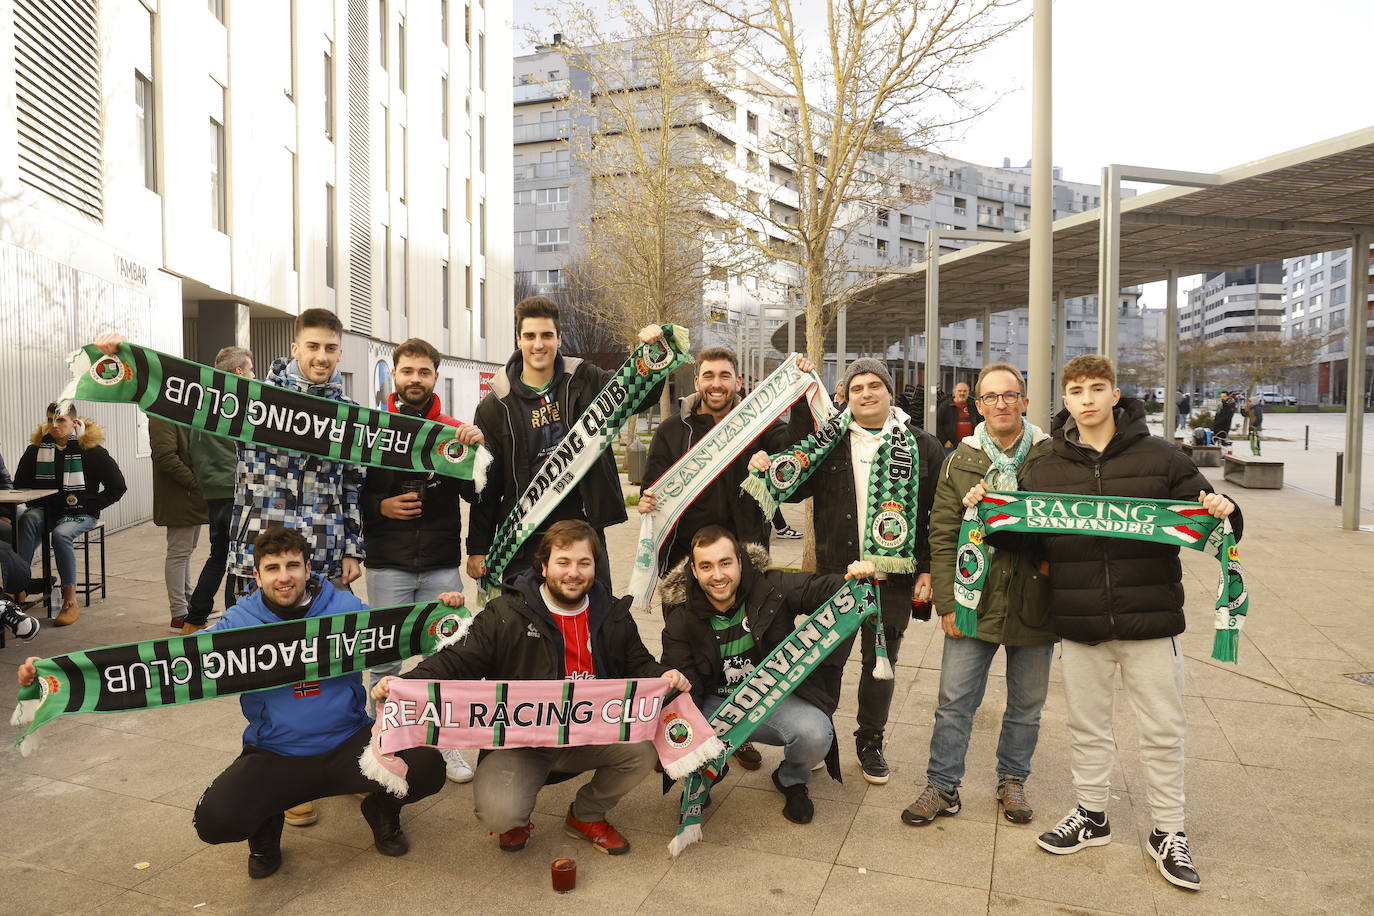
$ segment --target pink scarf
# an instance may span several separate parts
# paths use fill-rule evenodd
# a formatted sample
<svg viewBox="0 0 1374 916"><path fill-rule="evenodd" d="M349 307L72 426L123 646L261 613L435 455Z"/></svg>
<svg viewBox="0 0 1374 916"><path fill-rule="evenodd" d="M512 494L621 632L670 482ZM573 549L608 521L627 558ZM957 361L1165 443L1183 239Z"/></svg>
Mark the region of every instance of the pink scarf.
<svg viewBox="0 0 1374 916"><path fill-rule="evenodd" d="M371 743L358 760L363 773L399 797L407 795L406 764L394 754L411 747L467 748L560 747L651 741L669 778L682 778L723 753L725 748L687 694L677 694L664 678L504 681L452 681L397 679L390 682L390 693L374 724Z"/></svg>

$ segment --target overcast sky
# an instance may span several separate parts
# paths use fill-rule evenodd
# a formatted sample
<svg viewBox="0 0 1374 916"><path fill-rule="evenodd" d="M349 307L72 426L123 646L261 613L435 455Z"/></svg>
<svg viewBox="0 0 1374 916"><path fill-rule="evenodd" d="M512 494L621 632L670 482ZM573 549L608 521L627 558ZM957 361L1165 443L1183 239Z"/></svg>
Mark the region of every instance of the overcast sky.
<svg viewBox="0 0 1374 916"><path fill-rule="evenodd" d="M1374 124L1374 4L1367 0L1152 0L1057 0L1054 6L1054 159L1066 179L1098 183L1102 165L1113 163L1214 172ZM1028 25L989 50L972 72L989 93L1004 95L996 107L941 150L951 156L983 164L1000 165L1004 156L1021 166L1030 156L1031 31ZM516 26L542 23L530 0L515 0ZM1162 283L1146 288L1146 303L1162 307ZM526 49L529 43L517 33L516 49Z"/></svg>

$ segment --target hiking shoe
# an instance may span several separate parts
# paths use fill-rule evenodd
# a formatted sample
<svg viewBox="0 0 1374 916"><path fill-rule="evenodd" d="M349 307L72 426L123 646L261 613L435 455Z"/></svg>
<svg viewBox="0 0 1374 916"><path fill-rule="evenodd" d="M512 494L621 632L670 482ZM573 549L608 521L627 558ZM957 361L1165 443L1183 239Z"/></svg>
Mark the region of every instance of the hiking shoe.
<svg viewBox="0 0 1374 916"><path fill-rule="evenodd" d="M869 784L882 785L889 781L890 771L882 751L883 738L880 732L871 734L856 736L856 750L863 777Z"/></svg>
<svg viewBox="0 0 1374 916"><path fill-rule="evenodd" d="M204 630L209 626L208 622L197 624L198 623L185 622L180 631L180 635L185 636L192 635L197 632Z"/></svg>
<svg viewBox="0 0 1374 916"><path fill-rule="evenodd" d="M533 829L532 821L525 825L513 828L500 834L498 840L500 849L507 852L516 852L525 848Z"/></svg>
<svg viewBox="0 0 1374 916"><path fill-rule="evenodd" d="M621 855L627 853L630 849L629 841L604 819L593 822L584 822L576 819L572 813L572 806L570 805L565 821L565 832L568 836L587 840L598 850L611 855Z"/></svg>
<svg viewBox="0 0 1374 916"><path fill-rule="evenodd" d="M405 855L409 850L409 843L400 826L400 804L388 801L383 797L386 793L372 793L360 803L360 810L372 831L376 849L383 855L393 857Z"/></svg>
<svg viewBox="0 0 1374 916"><path fill-rule="evenodd" d="M302 827L313 825L318 820L313 801L308 801L288 809L284 813L285 823L293 826Z"/></svg>
<svg viewBox="0 0 1374 916"><path fill-rule="evenodd" d="M761 754L751 742L744 742L735 752L733 756L742 768L751 771L757 770L761 767L762 759Z"/></svg>
<svg viewBox="0 0 1374 916"><path fill-rule="evenodd" d="M1090 812L1078 805L1055 828L1040 835L1036 842L1044 850L1059 855L1072 854L1086 847L1106 845L1111 842L1110 827L1105 812Z"/></svg>
<svg viewBox="0 0 1374 916"><path fill-rule="evenodd" d="M928 783L918 798L901 813L901 818L904 823L914 826L925 826L934 821L936 817L956 815L961 809L961 803L957 788L950 792L945 792Z"/></svg>
<svg viewBox="0 0 1374 916"><path fill-rule="evenodd" d="M23 641L29 641L37 635L40 629L40 624L37 619L23 612L15 602L5 599L0 599L0 625L12 631L16 637Z"/></svg>
<svg viewBox="0 0 1374 916"><path fill-rule="evenodd" d="M1149 836L1149 848L1161 874L1166 880L1177 886L1193 890L1200 889L1200 880L1190 855L1187 838L1185 832L1166 833L1155 828Z"/></svg>
<svg viewBox="0 0 1374 916"><path fill-rule="evenodd" d="M790 526L786 526L783 528L775 531L775 535L779 538L784 539L801 539L803 534Z"/></svg>
<svg viewBox="0 0 1374 916"><path fill-rule="evenodd" d="M1024 778L1004 774L999 777L996 795L1002 807L1004 817L1012 823L1021 824L1029 823L1033 817L1033 810L1026 797Z"/></svg>
<svg viewBox="0 0 1374 916"><path fill-rule="evenodd" d="M280 840L284 819L283 814L277 814L265 822L248 840L249 851L248 872L251 879L260 879L268 877L278 871L282 863Z"/></svg>
<svg viewBox="0 0 1374 916"><path fill-rule="evenodd" d="M441 755L445 762L445 768L447 779L455 783L462 784L470 782L474 779L474 772L472 767L467 763L459 750L450 748L441 750Z"/></svg>
<svg viewBox="0 0 1374 916"><path fill-rule="evenodd" d="M807 824L812 821L814 814L814 805L809 796L809 791L806 784L800 784L788 786L781 784L779 777L780 766L771 776L774 785L785 797L785 802L782 811L784 817L791 822L799 824Z"/></svg>
<svg viewBox="0 0 1374 916"><path fill-rule="evenodd" d="M53 621L53 625L57 627L62 627L71 625L78 621L81 615L81 610L76 600L64 601L61 606L58 614Z"/></svg>

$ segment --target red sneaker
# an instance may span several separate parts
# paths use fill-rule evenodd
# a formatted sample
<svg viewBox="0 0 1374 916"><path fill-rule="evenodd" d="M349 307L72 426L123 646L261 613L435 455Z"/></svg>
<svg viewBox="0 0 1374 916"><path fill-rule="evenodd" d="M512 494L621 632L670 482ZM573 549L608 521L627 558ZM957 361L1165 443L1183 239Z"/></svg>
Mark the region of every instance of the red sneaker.
<svg viewBox="0 0 1374 916"><path fill-rule="evenodd" d="M623 855L631 849L628 840L605 820L593 822L583 822L574 818L570 806L565 823L565 833L571 837L585 839L601 852L613 855Z"/></svg>
<svg viewBox="0 0 1374 916"><path fill-rule="evenodd" d="M501 850L508 852L513 852L522 850L528 842L533 829L532 821L523 826L519 826L499 834L499 845Z"/></svg>

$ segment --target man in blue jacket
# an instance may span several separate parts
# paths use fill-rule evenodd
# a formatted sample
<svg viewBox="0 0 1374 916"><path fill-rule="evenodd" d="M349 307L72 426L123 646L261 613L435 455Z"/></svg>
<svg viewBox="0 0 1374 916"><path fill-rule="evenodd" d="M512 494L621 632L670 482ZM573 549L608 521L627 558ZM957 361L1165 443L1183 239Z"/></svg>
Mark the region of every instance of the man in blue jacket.
<svg viewBox="0 0 1374 916"><path fill-rule="evenodd" d="M282 863L280 843L285 810L310 799L370 792L361 804L361 813L371 829L378 852L392 857L406 854L410 846L400 826L400 807L438 792L444 781L444 764L439 752L429 747L399 752L409 767L409 794L398 800L362 774L357 760L369 741L372 723L364 708L365 696L359 673L241 695L240 702L247 721L241 755L206 789L195 810L194 823L201 840L214 844L249 840L249 877L264 878L276 872ZM310 543L296 530L273 526L259 534L253 544L254 573L258 588L243 597L210 629L227 629L354 612L365 607L359 599L310 571Z"/></svg>

